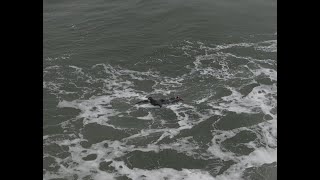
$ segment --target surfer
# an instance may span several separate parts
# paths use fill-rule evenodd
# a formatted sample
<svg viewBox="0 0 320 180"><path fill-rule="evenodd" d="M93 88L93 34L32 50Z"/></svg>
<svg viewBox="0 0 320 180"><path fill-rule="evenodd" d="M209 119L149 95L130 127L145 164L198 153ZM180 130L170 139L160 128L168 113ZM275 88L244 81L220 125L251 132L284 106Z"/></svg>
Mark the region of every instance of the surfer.
<svg viewBox="0 0 320 180"><path fill-rule="evenodd" d="M183 100L180 96L175 96L177 97L173 97L169 99L164 99L156 100L151 97L148 97L148 100L145 100L137 102L136 104L143 104L150 103L155 106L159 106L161 108L163 104L170 104L175 103L180 101L184 101Z"/></svg>
<svg viewBox="0 0 320 180"><path fill-rule="evenodd" d="M152 105L157 106L159 106L161 108L162 107L162 103L161 100L156 100L151 97L148 97L148 99Z"/></svg>
<svg viewBox="0 0 320 180"><path fill-rule="evenodd" d="M155 106L159 106L161 108L163 103L162 102L161 100L156 100L151 97L148 97L148 100L147 100L140 101L134 104L143 104L150 103Z"/></svg>
<svg viewBox="0 0 320 180"><path fill-rule="evenodd" d="M161 99L159 100L163 103L161 104L170 104L175 103L180 101L184 101L183 100L180 96L175 96L177 97L172 97L169 99Z"/></svg>

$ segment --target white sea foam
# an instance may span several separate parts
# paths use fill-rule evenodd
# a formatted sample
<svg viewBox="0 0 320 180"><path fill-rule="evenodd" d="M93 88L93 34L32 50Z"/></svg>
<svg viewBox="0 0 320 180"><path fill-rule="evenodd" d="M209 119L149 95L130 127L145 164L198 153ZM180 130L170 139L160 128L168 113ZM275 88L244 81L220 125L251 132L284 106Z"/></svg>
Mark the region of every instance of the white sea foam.
<svg viewBox="0 0 320 180"><path fill-rule="evenodd" d="M164 179L173 180L196 180L194 179L201 180L212 180L216 179L214 178L207 172L199 170L191 169L183 169L182 171L178 171L171 168L163 168L155 170L144 170L138 169L136 168L132 170L124 168L123 168L122 172L129 175L127 176L133 179L137 179L156 180Z"/></svg>
<svg viewBox="0 0 320 180"><path fill-rule="evenodd" d="M55 143L68 146L71 155L65 159L54 157L61 167L57 173L46 171L44 179L64 177L72 179L75 174L81 179L89 175L94 179L114 179L118 176L124 175L133 179L216 179L220 180L229 179L241 179L245 169L251 167L258 167L264 164L277 161L277 115L271 112L277 105L276 97L277 89L276 84L270 85L260 85L254 88L245 97L240 92L240 86L234 86L239 69L232 69L231 60L247 60L238 67L247 67L242 70L253 75L249 77L239 76L241 80L247 78L250 83L255 82L254 78L260 75L264 75L277 82L277 71L273 69L262 66L263 62L273 67L276 67L276 60L270 59L258 59L247 56L242 56L221 51L237 47L250 48L259 51L276 52L276 40L254 43L240 43L209 46L204 43L187 41L182 50L187 52L189 56L193 58L188 65L187 71L183 76L172 77L162 76L156 71L147 71L141 72L113 66L109 64L98 64L89 69L84 69L71 65L67 67L52 66L45 68L46 74L56 73L58 78L64 78L59 81L44 81L42 86L55 94L61 99L57 106L59 108L73 108L81 110L80 114L69 121L63 122L62 127L68 127L68 123L73 123L76 119L83 118L84 125L94 122L116 128L108 122L111 117L129 117L139 119L146 123L150 123L144 128L127 137L117 141L106 140L93 145L88 149L81 147L79 142L83 140L83 135L79 133L68 136L69 139L57 138L53 135L47 135L43 137L44 145ZM157 153L165 149L172 149L178 152L194 158L204 159L210 157L218 158L222 160L235 162L225 171L216 177L201 169L184 169L180 171L170 168L165 168L149 170L135 168L131 169L122 161L113 160L135 150L146 152L152 151ZM196 125L214 116L221 117L229 112L253 114L260 113L271 115L271 120L266 120L250 127L243 127L225 131L214 129L215 125L221 118L214 122L212 132L213 137L207 149L201 149L199 143L191 136L177 138L181 131L190 129ZM202 91L201 98L165 106L161 108L148 104L140 105L132 105L136 102L154 94L161 94L165 96L182 93L190 94ZM254 150L248 155L240 155L232 152L222 147L221 143L235 136L242 131L249 131L257 135L256 140L242 144ZM231 95L215 98L215 92L207 91L203 93L201 88L193 92L185 92L185 83L191 80L195 80L200 83L197 78L212 78L212 86L221 85L231 91ZM80 89L79 93L81 98L73 100L64 100L63 95L73 92L64 89L63 80ZM152 92L146 92L135 89L134 80L153 80ZM69 68L71 74L75 74L90 86L81 85L65 78L63 72L63 68ZM176 116L176 120L170 122L176 123L177 127L166 127L167 119L159 112L170 111ZM105 172L98 169L101 161L113 162L109 165L115 168L115 172ZM139 145L132 145L127 142L141 138L146 139L150 137L156 137L151 143ZM97 158L92 161L84 161L82 158L90 154L97 154ZM147 112L145 116L135 116L133 112L140 110ZM158 143L165 138L173 140L168 143ZM207 109L198 108L198 105L209 105ZM101 90L100 96L91 92L96 90ZM255 66L249 66L246 62L251 63ZM161 124L158 126L150 126L157 123ZM50 156L46 152L44 156ZM205 50L204 54L198 55Z"/></svg>
<svg viewBox="0 0 320 180"><path fill-rule="evenodd" d="M260 43L258 43L255 45L255 49L258 50L266 52L277 52L277 40L271 40L267 41L264 41ZM265 44L267 45L264 45Z"/></svg>
<svg viewBox="0 0 320 180"><path fill-rule="evenodd" d="M276 107L277 102L276 99L275 99L270 96L276 93L276 86L274 85L270 86L266 85L260 85L260 86L253 88L253 89L247 96L243 97L244 96L233 88L229 88L229 89L232 93L232 94L228 96L222 97L223 101L224 102L211 102L207 104L210 105L210 106L217 109L226 110L238 113L257 113L257 108L261 110L263 113L273 115L270 112L272 108Z"/></svg>
<svg viewBox="0 0 320 180"><path fill-rule="evenodd" d="M148 112L148 115L147 115L143 117L137 117L138 119L147 120L154 120L154 118L152 114L150 113L152 112Z"/></svg>

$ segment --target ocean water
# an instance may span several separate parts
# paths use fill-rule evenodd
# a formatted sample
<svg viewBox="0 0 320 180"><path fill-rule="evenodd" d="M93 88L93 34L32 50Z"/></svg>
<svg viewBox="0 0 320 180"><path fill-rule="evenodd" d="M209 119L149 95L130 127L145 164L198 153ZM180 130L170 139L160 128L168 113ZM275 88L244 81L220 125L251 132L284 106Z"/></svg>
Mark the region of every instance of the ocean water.
<svg viewBox="0 0 320 180"><path fill-rule="evenodd" d="M44 26L43 85L43 180L125 180L129 179L138 180L200 180L277 179L277 1L270 0L101 0L44 0L43 19ZM138 105L134 104L151 96L157 99L174 97L180 95L184 101L159 108L148 104Z"/></svg>

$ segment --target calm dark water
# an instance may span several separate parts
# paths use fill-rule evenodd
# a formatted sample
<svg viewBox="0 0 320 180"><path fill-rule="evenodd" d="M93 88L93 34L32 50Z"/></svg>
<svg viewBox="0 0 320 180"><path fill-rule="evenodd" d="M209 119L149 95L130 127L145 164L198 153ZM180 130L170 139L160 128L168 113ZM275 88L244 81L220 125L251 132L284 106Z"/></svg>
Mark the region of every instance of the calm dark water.
<svg viewBox="0 0 320 180"><path fill-rule="evenodd" d="M209 179L225 180L240 179L277 179L277 6L277 2L272 0L139 0L75 0L71 1L53 0L44 0L44 12L43 97L44 101L43 134L43 179L93 180L126 179ZM168 98L180 95L184 101L159 108L148 104L138 106L134 104L150 96L157 98Z"/></svg>

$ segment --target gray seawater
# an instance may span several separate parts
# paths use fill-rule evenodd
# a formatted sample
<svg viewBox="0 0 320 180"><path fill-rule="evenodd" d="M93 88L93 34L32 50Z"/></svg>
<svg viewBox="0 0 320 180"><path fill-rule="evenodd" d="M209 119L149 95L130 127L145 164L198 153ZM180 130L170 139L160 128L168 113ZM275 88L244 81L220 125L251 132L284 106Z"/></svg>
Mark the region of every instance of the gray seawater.
<svg viewBox="0 0 320 180"><path fill-rule="evenodd" d="M43 85L43 179L48 180L87 180L132 179L173 180L177 179L192 180L201 179L205 180L262 179L273 180L277 178L277 2L272 0L102 0L44 0L43 20L44 24ZM184 101L159 108L151 105L134 105L139 101L151 96L155 98L168 98L180 95Z"/></svg>

